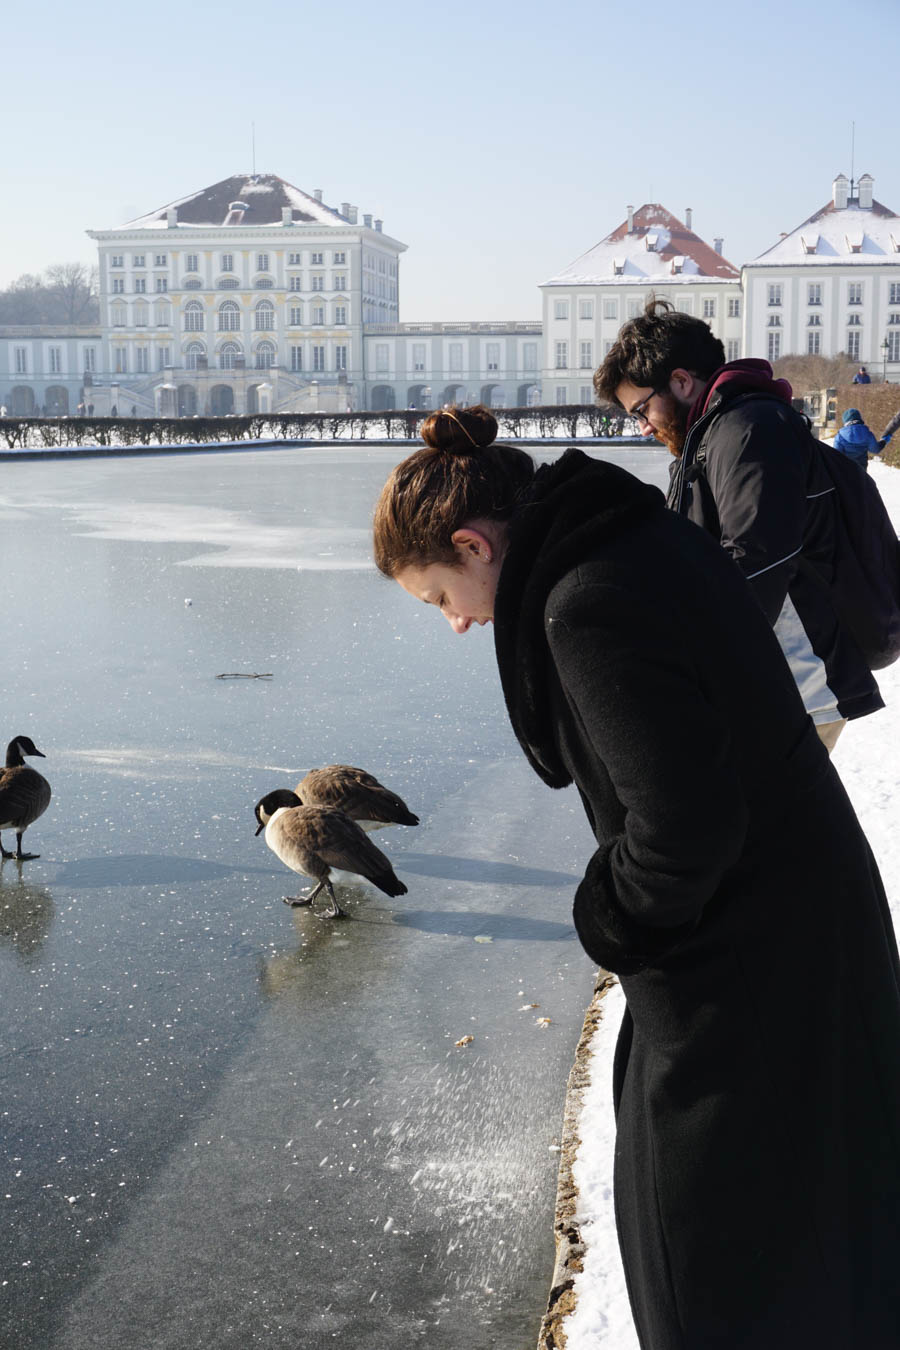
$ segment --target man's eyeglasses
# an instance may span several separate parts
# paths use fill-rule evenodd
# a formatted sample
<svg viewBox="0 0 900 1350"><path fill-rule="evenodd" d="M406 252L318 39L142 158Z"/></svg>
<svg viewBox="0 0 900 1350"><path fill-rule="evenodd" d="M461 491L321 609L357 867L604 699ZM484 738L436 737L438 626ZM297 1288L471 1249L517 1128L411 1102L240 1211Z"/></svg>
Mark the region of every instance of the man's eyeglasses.
<svg viewBox="0 0 900 1350"><path fill-rule="evenodd" d="M649 425L645 410L653 397L665 392L654 388L651 392L632 409L629 415L636 420Z"/></svg>

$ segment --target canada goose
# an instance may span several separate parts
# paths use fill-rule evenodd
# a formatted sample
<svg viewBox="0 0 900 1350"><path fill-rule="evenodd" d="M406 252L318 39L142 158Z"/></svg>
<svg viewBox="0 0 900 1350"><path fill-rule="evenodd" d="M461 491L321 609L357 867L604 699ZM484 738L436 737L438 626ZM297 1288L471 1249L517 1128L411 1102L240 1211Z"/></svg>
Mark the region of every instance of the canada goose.
<svg viewBox="0 0 900 1350"><path fill-rule="evenodd" d="M396 876L388 859L367 837L359 825L343 812L332 807L303 805L295 793L280 788L264 796L256 805L257 835L264 829L266 844L287 867L316 881L316 886L309 894L283 898L291 906L310 905L323 888L328 892L332 908L321 917L348 917L337 903L330 877L331 868L341 869L364 877L389 896L405 895L407 888Z"/></svg>
<svg viewBox="0 0 900 1350"><path fill-rule="evenodd" d="M43 814L51 799L51 787L42 775L24 763L24 756L46 757L36 747L29 737L20 734L8 743L5 768L0 773L0 830L15 830L18 848L14 854L2 847L2 837L0 837L0 853L4 859L15 857L21 861L39 858L37 853L22 853L22 837L27 827Z"/></svg>
<svg viewBox="0 0 900 1350"><path fill-rule="evenodd" d="M342 811L367 831L378 829L391 824L418 825L420 819L410 812L401 798L385 787L371 774L354 766L336 764L309 771L294 790L303 804L333 807Z"/></svg>

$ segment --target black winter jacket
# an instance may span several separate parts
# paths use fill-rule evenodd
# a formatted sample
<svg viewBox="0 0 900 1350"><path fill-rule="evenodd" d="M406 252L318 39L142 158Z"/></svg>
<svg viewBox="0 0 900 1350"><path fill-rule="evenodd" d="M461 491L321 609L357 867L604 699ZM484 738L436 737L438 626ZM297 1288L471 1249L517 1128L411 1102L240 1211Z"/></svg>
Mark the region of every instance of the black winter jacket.
<svg viewBox="0 0 900 1350"><path fill-rule="evenodd" d="M702 415L690 426L682 455L673 465L667 504L711 533L737 563L777 636L813 721L833 720L835 707L841 716L852 720L884 707L876 682L850 633L840 624L822 577L804 564L813 557L831 563L835 556L834 495L817 462L804 418L779 396L743 392L740 379L716 383L716 376ZM763 362L745 362L722 368L727 373L742 365L764 366Z"/></svg>
<svg viewBox="0 0 900 1350"><path fill-rule="evenodd" d="M577 783L598 843L575 897L574 919L582 944L597 962L619 973L627 1001L615 1069L617 1224L636 1327L644 1350L847 1350L896 1350L900 1340L900 973L891 923L877 869L844 791L806 714L769 626L737 571L708 535L664 508L662 495L616 467L573 451L538 471L530 500L512 523L493 613L498 664L512 726L537 773L554 787Z"/></svg>

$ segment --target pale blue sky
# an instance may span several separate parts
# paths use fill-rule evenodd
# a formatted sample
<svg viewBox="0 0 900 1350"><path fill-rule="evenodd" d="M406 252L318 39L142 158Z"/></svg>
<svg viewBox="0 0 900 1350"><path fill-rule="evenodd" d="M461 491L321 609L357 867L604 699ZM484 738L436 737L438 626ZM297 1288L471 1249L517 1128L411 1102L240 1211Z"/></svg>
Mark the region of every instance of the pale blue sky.
<svg viewBox="0 0 900 1350"><path fill-rule="evenodd" d="M308 192L320 186L329 205L349 201L383 219L385 231L410 246L401 263L400 319L538 318L538 284L584 252L624 219L626 204L657 200L679 217L692 206L694 229L709 241L723 235L725 256L740 266L828 201L833 175L850 171L851 121L856 123L856 174L873 173L876 199L900 212L900 159L896 121L900 0L718 0L555 0L459 0L450 7L407 1L326 0L279 6L156 0L150 5L49 1L16 7L4 20L3 222L0 228L0 283L59 261L97 257L85 229L106 228L251 167L251 122L256 122L256 170L278 174Z"/></svg>

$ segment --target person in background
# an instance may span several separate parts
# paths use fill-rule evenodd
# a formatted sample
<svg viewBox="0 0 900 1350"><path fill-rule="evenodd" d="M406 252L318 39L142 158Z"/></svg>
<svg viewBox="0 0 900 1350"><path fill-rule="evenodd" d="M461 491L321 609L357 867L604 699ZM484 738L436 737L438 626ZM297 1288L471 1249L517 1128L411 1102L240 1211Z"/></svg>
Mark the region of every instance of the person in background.
<svg viewBox="0 0 900 1350"><path fill-rule="evenodd" d="M807 423L791 406L791 387L785 379L775 379L768 361L749 358L726 363L724 347L703 320L674 310L670 302L650 297L643 314L626 322L593 379L599 401L617 403L646 436L655 435L674 456L667 504L711 533L732 557L773 628L820 737L831 751L846 722L884 707L875 679L851 635L841 624L828 591L802 566L804 549L836 551L833 498L820 492Z"/></svg>
<svg viewBox="0 0 900 1350"><path fill-rule="evenodd" d="M849 408L844 411L842 418L842 425L833 442L833 447L860 466L864 471L868 471L868 456L881 453L882 446L868 427L864 424L860 411L854 408Z"/></svg>
<svg viewBox="0 0 900 1350"><path fill-rule="evenodd" d="M512 728L532 768L550 788L576 784L596 842L574 896L574 925L587 955L620 979L626 1002L613 1071L616 1224L639 1341L644 1350L881 1350L900 1346L900 974L890 914L878 871L853 809L804 708L770 627L739 572L710 535L667 509L662 494L619 467L572 449L539 469L523 449L495 442L497 423L487 408L433 412L421 429L425 446L393 468L373 518L375 563L410 595L441 612L457 635L492 623L501 684Z"/></svg>
<svg viewBox="0 0 900 1350"><path fill-rule="evenodd" d="M852 381L853 384L869 384L871 381L865 366L860 366Z"/></svg>
<svg viewBox="0 0 900 1350"><path fill-rule="evenodd" d="M880 438L877 442L880 450L885 448L900 425L900 409L892 416Z"/></svg>

